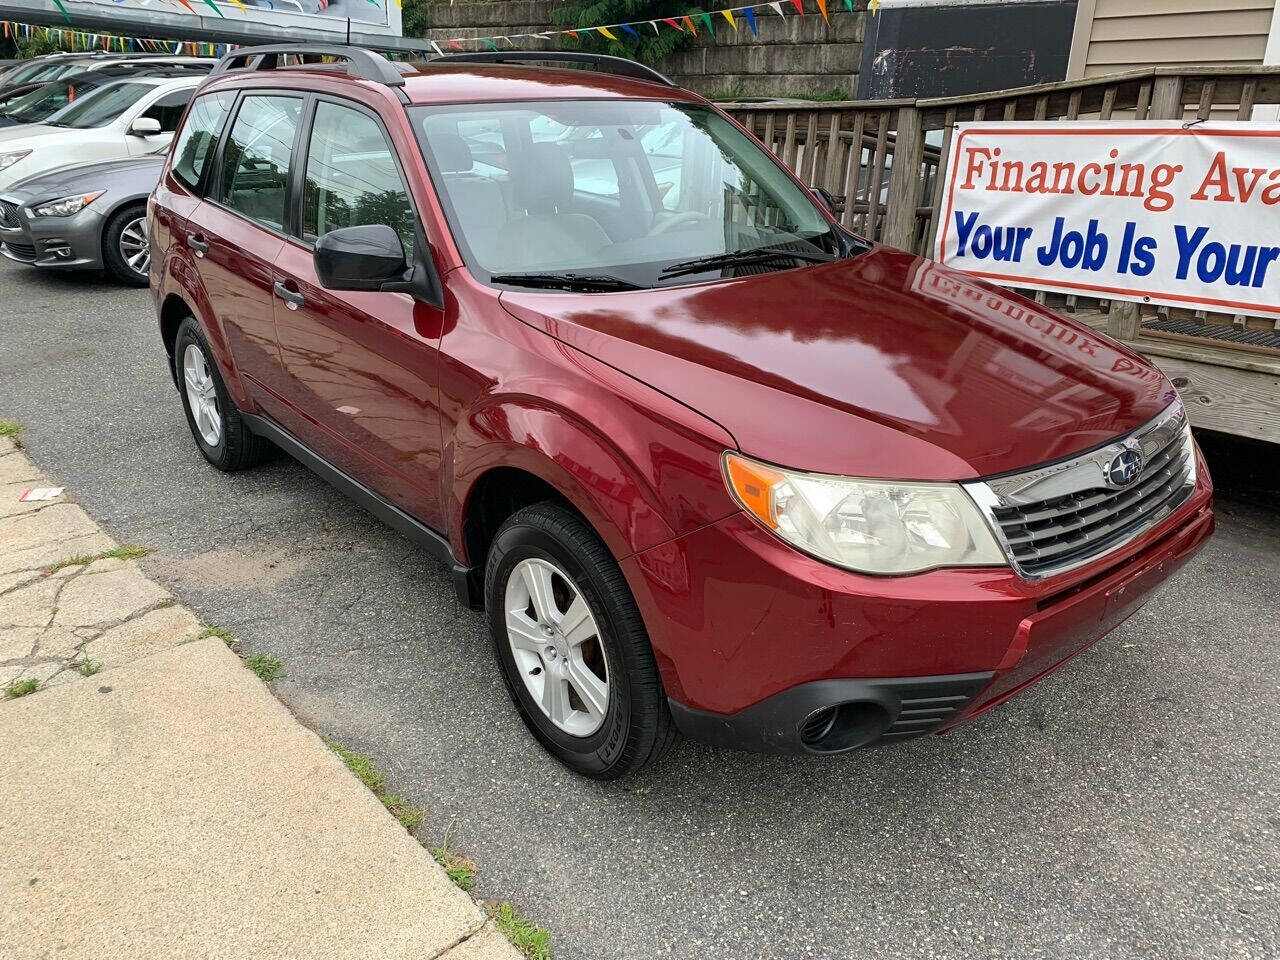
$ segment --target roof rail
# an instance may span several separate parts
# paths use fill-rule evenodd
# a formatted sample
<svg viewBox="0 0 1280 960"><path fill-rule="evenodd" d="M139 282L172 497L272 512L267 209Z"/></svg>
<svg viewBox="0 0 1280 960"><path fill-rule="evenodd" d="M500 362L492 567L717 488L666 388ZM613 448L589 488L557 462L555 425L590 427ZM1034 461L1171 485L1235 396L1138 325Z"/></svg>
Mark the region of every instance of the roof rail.
<svg viewBox="0 0 1280 960"><path fill-rule="evenodd" d="M501 51L493 52L456 53L435 57L429 63L450 62L507 63L544 62L563 62L587 64L603 72L654 82L673 87L678 85L661 73L639 62L619 57L575 51Z"/></svg>
<svg viewBox="0 0 1280 960"><path fill-rule="evenodd" d="M290 55L307 56L329 56L346 61L346 73L352 77L369 80L391 86L405 86L404 76L384 57L363 47L334 44L283 43L240 48L224 56L212 70L211 75L223 74L242 66L249 70L269 70L278 68L282 56Z"/></svg>

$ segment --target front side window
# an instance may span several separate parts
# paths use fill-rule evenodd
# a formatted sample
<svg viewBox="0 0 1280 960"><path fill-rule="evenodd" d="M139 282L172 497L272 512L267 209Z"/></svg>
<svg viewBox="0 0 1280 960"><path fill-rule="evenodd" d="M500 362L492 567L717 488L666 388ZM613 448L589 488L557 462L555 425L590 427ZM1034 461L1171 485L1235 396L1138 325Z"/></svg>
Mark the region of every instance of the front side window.
<svg viewBox="0 0 1280 960"><path fill-rule="evenodd" d="M753 273L839 256L846 245L810 195L783 172L761 146L716 111L696 104L620 101L563 101L411 108L414 124L453 230L473 269L490 276L527 273L603 275L639 287L724 276L726 257L754 256ZM763 251L795 250L797 257L768 259ZM703 271L690 268L689 261L721 260Z"/></svg>
<svg viewBox="0 0 1280 960"><path fill-rule="evenodd" d="M194 88L174 92L162 97L143 112L142 117L154 119L160 122L161 133L173 133L176 129L186 105L190 100Z"/></svg>
<svg viewBox="0 0 1280 960"><path fill-rule="evenodd" d="M8 118L19 123L36 123L48 120L57 121L59 112L67 109L79 99L86 101L90 94L103 88L103 82L83 74L74 78L48 82L22 95L5 101L3 111Z"/></svg>
<svg viewBox="0 0 1280 960"><path fill-rule="evenodd" d="M394 228L400 236L408 261L413 250L415 216L392 150L378 124L364 112L322 100L317 106L308 150L303 201L303 236L310 243L333 230L351 226L385 224Z"/></svg>
<svg viewBox="0 0 1280 960"><path fill-rule="evenodd" d="M172 174L190 189L197 189L210 159L224 117L234 100L235 92L225 91L198 97L193 103L184 126L177 139L172 166Z"/></svg>
<svg viewBox="0 0 1280 960"><path fill-rule="evenodd" d="M283 229L288 176L297 126L301 110L301 100L294 97L252 95L244 98L228 135L224 153L222 184L222 202L229 208L277 230Z"/></svg>
<svg viewBox="0 0 1280 960"><path fill-rule="evenodd" d="M55 125L83 129L105 126L116 119L154 89L154 84L124 81L104 86L90 94L74 99L72 103L51 118Z"/></svg>

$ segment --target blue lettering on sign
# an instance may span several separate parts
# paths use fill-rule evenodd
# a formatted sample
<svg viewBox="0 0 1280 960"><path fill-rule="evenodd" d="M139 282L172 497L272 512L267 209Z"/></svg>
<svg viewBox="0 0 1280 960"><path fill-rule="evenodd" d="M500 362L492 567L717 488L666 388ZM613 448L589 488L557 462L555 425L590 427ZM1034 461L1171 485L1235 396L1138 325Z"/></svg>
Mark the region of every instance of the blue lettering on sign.
<svg viewBox="0 0 1280 960"><path fill-rule="evenodd" d="M957 256L970 255L977 259L992 259L1005 262L1021 260L1024 245L1031 236L1032 227L993 227L977 223L978 213L966 214L958 210L955 214L957 233Z"/></svg>
<svg viewBox="0 0 1280 960"><path fill-rule="evenodd" d="M1207 284L1222 281L1231 286L1263 287L1269 267L1280 258L1280 247L1270 246L1233 244L1227 245L1217 241L1206 241L1209 228L1202 225L1191 231L1185 225L1175 225L1174 230L1178 256L1176 276L1180 280L1187 280L1193 269L1198 280Z"/></svg>

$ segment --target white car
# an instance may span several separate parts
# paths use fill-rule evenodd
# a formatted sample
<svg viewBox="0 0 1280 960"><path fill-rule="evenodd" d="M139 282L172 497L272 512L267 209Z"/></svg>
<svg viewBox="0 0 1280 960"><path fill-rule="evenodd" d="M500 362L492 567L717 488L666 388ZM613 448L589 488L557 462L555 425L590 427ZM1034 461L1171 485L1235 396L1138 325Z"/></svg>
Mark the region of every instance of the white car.
<svg viewBox="0 0 1280 960"><path fill-rule="evenodd" d="M32 124L0 129L0 191L20 180L72 163L140 156L168 143L201 76L143 76L124 78L95 90L90 95L74 101L43 124Z"/></svg>

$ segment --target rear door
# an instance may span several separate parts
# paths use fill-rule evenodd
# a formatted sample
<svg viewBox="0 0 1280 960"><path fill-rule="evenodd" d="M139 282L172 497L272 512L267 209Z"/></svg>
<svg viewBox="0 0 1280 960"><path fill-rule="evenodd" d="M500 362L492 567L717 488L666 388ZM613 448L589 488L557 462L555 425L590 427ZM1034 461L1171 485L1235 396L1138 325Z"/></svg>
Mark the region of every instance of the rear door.
<svg viewBox="0 0 1280 960"><path fill-rule="evenodd" d="M246 91L240 98L216 158L216 174L211 191L190 218L184 240L192 250L209 302L215 311L247 397L267 412L278 412L283 379L273 320L273 265L284 245L289 178L304 101L302 95L270 92Z"/></svg>
<svg viewBox="0 0 1280 960"><path fill-rule="evenodd" d="M285 242L277 257L275 319L285 377L286 426L317 453L430 526L442 526L437 482L441 451L437 380L438 348L444 312L405 293L331 291L320 286L313 264L313 244L324 234L343 227L387 223L399 234L408 260L431 253L415 249L422 232L396 151L378 114L366 106L335 98L317 97L299 163L297 236Z"/></svg>

